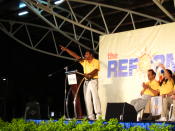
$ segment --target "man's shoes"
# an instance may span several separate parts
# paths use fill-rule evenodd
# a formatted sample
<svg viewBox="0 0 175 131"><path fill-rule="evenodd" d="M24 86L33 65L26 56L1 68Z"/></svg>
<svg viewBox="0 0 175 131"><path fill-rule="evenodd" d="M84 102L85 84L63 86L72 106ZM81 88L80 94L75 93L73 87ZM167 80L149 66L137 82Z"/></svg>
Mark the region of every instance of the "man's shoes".
<svg viewBox="0 0 175 131"><path fill-rule="evenodd" d="M159 119L155 121L167 121L167 118L166 117L162 117Z"/></svg>
<svg viewBox="0 0 175 131"><path fill-rule="evenodd" d="M172 116L168 121L175 122L175 117Z"/></svg>
<svg viewBox="0 0 175 131"><path fill-rule="evenodd" d="M96 115L96 120L97 120L103 117L102 116L100 113Z"/></svg>
<svg viewBox="0 0 175 131"><path fill-rule="evenodd" d="M88 120L95 120L95 118L93 117L89 117Z"/></svg>

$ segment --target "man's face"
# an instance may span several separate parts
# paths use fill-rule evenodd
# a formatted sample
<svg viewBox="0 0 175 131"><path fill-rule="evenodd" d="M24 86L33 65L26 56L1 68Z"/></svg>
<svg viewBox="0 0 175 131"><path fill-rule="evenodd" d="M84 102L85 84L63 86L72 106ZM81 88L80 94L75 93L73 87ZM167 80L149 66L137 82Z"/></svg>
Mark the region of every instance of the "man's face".
<svg viewBox="0 0 175 131"><path fill-rule="evenodd" d="M86 60L88 60L92 59L92 54L90 52L86 51L84 56Z"/></svg>
<svg viewBox="0 0 175 131"><path fill-rule="evenodd" d="M155 78L155 74L154 76L153 73L150 71L148 71L148 75L147 73L148 77L149 78L147 79L152 80Z"/></svg>

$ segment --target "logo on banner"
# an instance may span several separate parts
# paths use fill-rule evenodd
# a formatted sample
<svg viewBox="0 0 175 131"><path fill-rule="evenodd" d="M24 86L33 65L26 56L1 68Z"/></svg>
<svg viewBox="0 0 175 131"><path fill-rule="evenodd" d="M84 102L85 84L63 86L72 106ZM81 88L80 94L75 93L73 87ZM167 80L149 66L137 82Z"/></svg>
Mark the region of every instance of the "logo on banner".
<svg viewBox="0 0 175 131"><path fill-rule="evenodd" d="M160 63L165 65L167 67L165 68L171 69L174 73L175 69L175 63L174 54L172 53L164 54L160 54L151 56L151 55L145 53L140 57L136 58L122 59L117 59L119 58L119 54L112 53L108 53L108 61L107 76L108 78L117 77L129 77L134 75L134 72L138 73L139 72L146 73L148 69L153 69L155 72L162 71L158 69L158 66Z"/></svg>

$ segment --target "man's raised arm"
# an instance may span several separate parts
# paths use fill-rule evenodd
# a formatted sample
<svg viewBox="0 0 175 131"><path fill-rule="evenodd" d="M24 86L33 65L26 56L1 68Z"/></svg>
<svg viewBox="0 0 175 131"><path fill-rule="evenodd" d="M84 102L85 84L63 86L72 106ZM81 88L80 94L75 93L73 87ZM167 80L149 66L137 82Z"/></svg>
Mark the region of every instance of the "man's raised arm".
<svg viewBox="0 0 175 131"><path fill-rule="evenodd" d="M74 52L67 48L61 45L59 45L62 51L66 51L67 53L73 57L78 60L82 58Z"/></svg>

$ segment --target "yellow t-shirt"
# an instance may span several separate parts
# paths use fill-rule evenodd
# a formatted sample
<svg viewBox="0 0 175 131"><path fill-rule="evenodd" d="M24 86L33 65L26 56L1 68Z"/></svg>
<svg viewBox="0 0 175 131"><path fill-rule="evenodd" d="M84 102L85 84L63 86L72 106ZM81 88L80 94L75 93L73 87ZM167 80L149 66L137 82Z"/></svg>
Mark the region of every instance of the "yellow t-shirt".
<svg viewBox="0 0 175 131"><path fill-rule="evenodd" d="M150 88L152 88L154 90L158 90L160 86L159 87L159 83L155 80L153 80L148 82L145 84L150 86ZM151 91L148 89L147 88L144 92L145 95L155 96L152 91Z"/></svg>
<svg viewBox="0 0 175 131"><path fill-rule="evenodd" d="M96 69L100 70L99 69L99 61L97 59L93 58L93 59L90 63L86 60L83 60L83 61L79 63L83 66L84 73L87 74L91 72ZM92 77L94 78L98 78L98 73L94 76Z"/></svg>
<svg viewBox="0 0 175 131"><path fill-rule="evenodd" d="M160 95L167 94L173 91L174 89L174 83L173 79L169 80L165 83L164 81L163 83L160 87L159 89L160 93Z"/></svg>

